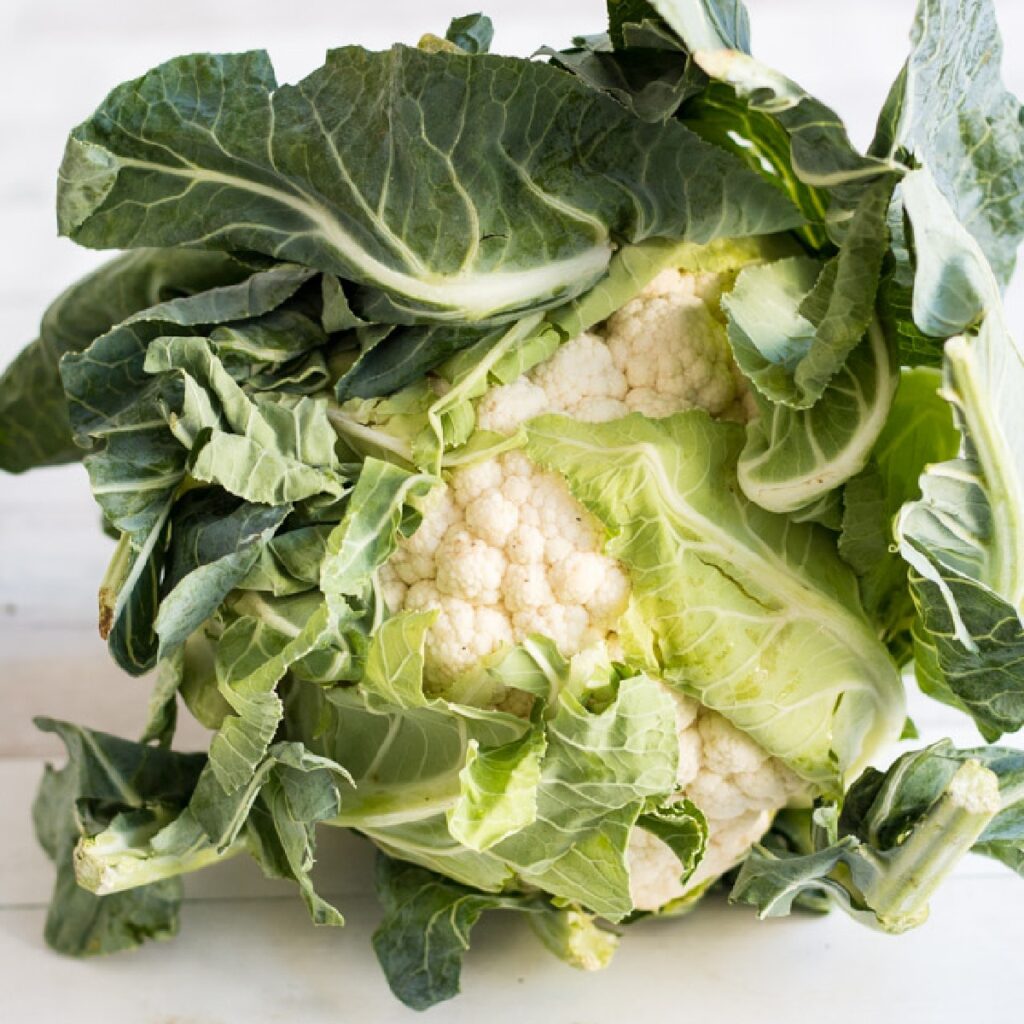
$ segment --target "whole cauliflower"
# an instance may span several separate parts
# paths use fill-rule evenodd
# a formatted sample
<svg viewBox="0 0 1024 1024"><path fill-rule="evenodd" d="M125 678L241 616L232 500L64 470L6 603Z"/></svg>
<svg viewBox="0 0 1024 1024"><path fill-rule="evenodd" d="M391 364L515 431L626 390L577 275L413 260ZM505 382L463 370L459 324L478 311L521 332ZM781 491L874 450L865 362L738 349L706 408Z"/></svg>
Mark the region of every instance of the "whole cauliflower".
<svg viewBox="0 0 1024 1024"><path fill-rule="evenodd" d="M631 583L622 565L602 552L606 530L574 497L562 477L537 468L523 452L513 451L458 469L424 501L422 524L380 571L380 587L389 611L436 609L438 616L426 639L427 684L441 691L495 652L535 634L547 635L566 659L602 644L617 658L622 655L615 628L628 603ZM477 404L478 427L507 435L538 415L555 412L586 422L608 421L637 411L654 419L699 406L715 416L744 421L751 414L751 399L734 363L717 309L723 283L718 276L667 270L607 320L601 331L585 333L561 346L551 358L509 384L493 388ZM714 879L736 864L769 826L773 813L803 791L803 782L720 715L669 689L675 701L679 740L678 797L691 799L704 813L709 826L707 854L684 885L679 860L666 843L640 828L633 829L628 852L633 903L638 910L656 910ZM516 713L528 713L530 701L511 698L500 706Z"/></svg>

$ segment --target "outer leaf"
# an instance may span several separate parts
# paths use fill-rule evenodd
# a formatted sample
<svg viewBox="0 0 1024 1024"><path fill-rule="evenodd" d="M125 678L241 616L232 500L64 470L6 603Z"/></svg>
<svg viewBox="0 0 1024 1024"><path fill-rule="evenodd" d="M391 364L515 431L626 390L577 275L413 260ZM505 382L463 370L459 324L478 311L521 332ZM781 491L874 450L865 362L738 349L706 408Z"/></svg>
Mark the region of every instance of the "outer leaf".
<svg viewBox="0 0 1024 1024"><path fill-rule="evenodd" d="M1012 865L1018 860L1024 835L1024 816L1022 812L1024 765L1020 752L995 748L956 750L947 740L902 756L884 773L871 768L852 786L838 819L834 808L820 808L815 812L811 851L794 853L783 849L754 848L741 870L730 898L757 906L761 917L789 914L795 900L824 896L864 923L895 933L921 924L927 916L930 897L969 848L1001 857Z"/></svg>
<svg viewBox="0 0 1024 1024"><path fill-rule="evenodd" d="M360 829L391 855L410 860L480 889L499 891L515 873L537 887L616 919L631 912L626 854L630 830L649 799L660 803L673 791L678 752L671 698L653 681L640 677L622 682L608 707L592 712L564 689L546 726L546 742L530 825L522 811L533 803L532 753L543 749L543 739L523 737L542 728L507 714L433 700L421 707L389 708L355 689L334 689L327 694L307 685L292 693L285 725L297 735L313 735L312 746L349 769L357 788L342 795L342 810L335 823ZM482 840L510 832L481 853L452 838L447 814L458 823L472 804L488 812L471 838ZM464 770L474 740L482 754L468 771ZM473 788L486 782L494 799Z"/></svg>
<svg viewBox="0 0 1024 1024"><path fill-rule="evenodd" d="M683 869L679 880L685 883L696 869L705 853L708 834L708 826L704 814L690 801L685 799L657 807L638 818L637 825L654 835L668 845L680 861Z"/></svg>
<svg viewBox="0 0 1024 1024"><path fill-rule="evenodd" d="M197 755L174 754L48 719L37 719L37 725L45 731L58 733L68 748L69 764L58 773L48 766L32 809L38 838L57 868L57 879L45 930L46 941L59 951L76 955L95 955L134 947L149 938L168 938L177 931L181 888L177 880L163 881L132 892L99 897L77 886L72 855L87 818L90 828L97 829L96 814L112 817L120 811L150 806L181 807L189 797L204 759Z"/></svg>
<svg viewBox="0 0 1024 1024"><path fill-rule="evenodd" d="M288 401L284 396L250 398L229 375L205 338L167 338L153 340L146 351L145 368L148 374L171 372L181 381L180 398L172 403L170 421L175 437L190 450L189 469L192 477L216 484L247 500L279 505L323 494L339 497L346 491L334 447L337 438L329 422L324 399L299 398Z"/></svg>
<svg viewBox="0 0 1024 1024"><path fill-rule="evenodd" d="M337 786L326 769L317 767L310 772L282 766L264 785L247 825L250 847L268 876L293 879L297 884L314 924L340 926L344 924L344 919L338 910L316 892L310 877L315 858L315 823L336 814L338 806ZM310 803L311 797L319 797L318 802Z"/></svg>
<svg viewBox="0 0 1024 1024"><path fill-rule="evenodd" d="M743 438L740 428L691 411L656 422L637 415L609 424L578 424L560 417L543 417L530 424L528 451L537 462L563 473L575 495L606 525L613 536L605 549L630 568L634 605L623 628L635 656L643 656L654 672L722 714L806 778L826 788L838 786L838 777L862 764L880 744L898 734L902 721L902 690L895 668L859 611L854 577L838 560L829 536L816 527L796 524L763 511L740 497L732 470Z"/></svg>
<svg viewBox="0 0 1024 1024"><path fill-rule="evenodd" d="M433 611L419 612L404 612L385 620L375 631L371 639L361 682L365 691L380 700L381 704L404 709L428 706L430 702L424 693L424 650L427 632L436 619L437 613Z"/></svg>
<svg viewBox="0 0 1024 1024"><path fill-rule="evenodd" d="M160 658L172 652L214 612L230 591L242 581L255 563L262 549L290 512L290 505L267 507L234 500L220 492L195 491L187 493L176 505L171 521L171 539L162 587L164 594L154 627L160 638Z"/></svg>
<svg viewBox="0 0 1024 1024"><path fill-rule="evenodd" d="M574 48L560 52L543 47L539 52L550 57L556 65L576 75L590 87L615 99L642 120L653 123L664 123L674 114L683 102L700 91L704 83L704 77L668 30L645 20L642 24L630 23L620 27L620 44L613 49L611 40L606 36L577 39ZM627 39L621 40L622 28L626 31ZM648 8L646 13L655 18L654 11Z"/></svg>
<svg viewBox="0 0 1024 1024"><path fill-rule="evenodd" d="M378 855L376 881L378 895L384 908L384 919L373 937L373 946L392 991L407 1006L421 1011L458 994L462 959L469 947L470 932L484 911L497 909L540 910L544 904L535 897L515 895L501 896L474 891L423 869Z"/></svg>
<svg viewBox="0 0 1024 1024"><path fill-rule="evenodd" d="M290 635L278 631L279 620L272 625L254 618L246 617L236 620L221 637L217 651L217 677L219 691L236 714L225 719L210 745L210 768L225 791L230 794L246 784L264 756L281 720L283 708L275 690L285 673L292 665L316 651L331 647L342 626L340 619L344 614L326 602L320 602L299 631Z"/></svg>
<svg viewBox="0 0 1024 1024"><path fill-rule="evenodd" d="M941 192L952 205L957 217L979 244L1001 284L1008 282L1024 230L1024 144L1021 139L1021 108L1016 98L1007 92L1001 80L1002 45L991 0L920 0L911 38L912 51L886 102L871 152L885 156L904 148L929 167Z"/></svg>
<svg viewBox="0 0 1024 1024"><path fill-rule="evenodd" d="M805 92L795 83L749 56L745 12L739 3L723 4L701 0L651 0L651 4L685 43L698 65L712 78L727 84L754 110L768 114L777 120L790 137L791 164L799 180L808 185L829 190L852 185L892 167L890 162L860 155L851 144L841 121L831 109Z"/></svg>
<svg viewBox="0 0 1024 1024"><path fill-rule="evenodd" d="M912 226L915 240L915 264L911 310L915 325L923 334L943 339L976 326L986 311L998 298L991 270L980 248L957 220L951 207L940 191L928 168L921 168L907 175L900 188L904 208Z"/></svg>
<svg viewBox="0 0 1024 1024"><path fill-rule="evenodd" d="M384 291L371 293L363 313L379 320L504 318L575 295L595 281L610 259L612 242L664 235L706 241L716 234L745 235L783 229L797 223L793 211L774 190L679 125L645 126L609 100L550 67L506 58L394 48L380 55L351 47L329 53L327 64L297 85L278 88L265 53L178 58L113 91L94 116L72 133L62 168L59 210L62 232L91 247L161 243L253 250L331 272ZM388 147L367 148L368 139L387 139ZM572 175L566 174L566 144L572 150Z"/></svg>
<svg viewBox="0 0 1024 1024"><path fill-rule="evenodd" d="M361 355L354 365L340 377L335 386L337 400L344 401L350 398L366 398L387 395L421 379L431 370L445 359L480 340L482 331L472 328L454 328L443 325L398 328Z"/></svg>
<svg viewBox="0 0 1024 1024"><path fill-rule="evenodd" d="M746 441L737 466L739 484L748 498L770 511L797 514L834 494L835 489L859 472L867 463L870 452L884 426L899 379L894 356L878 324L871 324L864 339L857 346L814 406L808 409L796 409L758 397L759 416L748 424Z"/></svg>
<svg viewBox="0 0 1024 1024"><path fill-rule="evenodd" d="M750 31L748 14L742 0L649 0L650 6L656 10L684 41L691 52L720 50L724 49L750 53ZM609 0L609 12L613 25L623 17L617 10L631 7L635 0Z"/></svg>
<svg viewBox="0 0 1024 1024"><path fill-rule="evenodd" d="M565 909L541 914L531 914L527 920L546 948L568 964L579 969L591 971L607 967L618 946L619 935L597 925L593 916L575 909Z"/></svg>
<svg viewBox="0 0 1024 1024"><path fill-rule="evenodd" d="M814 261L798 258L748 268L741 273L734 288L722 300L729 317L729 335L738 365L768 399L802 409L815 404L865 333L873 317L875 297L888 237L885 220L892 188L892 180L884 179L866 189L847 229L840 253L820 270Z"/></svg>
<svg viewBox="0 0 1024 1024"><path fill-rule="evenodd" d="M116 258L76 283L55 300L44 315L39 337L20 354L0 378L0 469L19 473L33 467L75 461L84 453L74 442L57 364L65 353L80 351L116 324L137 311L179 295L231 283L247 275L245 268L227 255L183 250L139 250Z"/></svg>
<svg viewBox="0 0 1024 1024"><path fill-rule="evenodd" d="M479 54L488 52L493 38L493 26L490 18L485 15L477 13L458 17L452 19L446 32L446 38L468 54Z"/></svg>
<svg viewBox="0 0 1024 1024"><path fill-rule="evenodd" d="M469 746L465 765L460 774L461 788L458 802L448 813L448 828L453 837L471 849L482 851L533 824L537 816L537 793L541 780L541 765L548 745L542 730L530 730L520 739L500 747L483 750L474 742Z"/></svg>
<svg viewBox="0 0 1024 1024"><path fill-rule="evenodd" d="M921 623L915 632L918 682L928 694L969 712L989 739L1024 725L1024 573L1024 466L1018 441L1024 434L1024 352L1006 328L996 285L973 241L952 217L953 213L922 170L906 195L919 234L925 224L932 235L947 240L917 272L914 285L929 296L928 312L939 311L942 319L954 324L985 315L976 336L965 334L946 343L943 396L951 403L963 439L960 458L931 467L921 479L922 499L903 508L896 526L901 554L909 564L911 588Z"/></svg>
<svg viewBox="0 0 1024 1024"><path fill-rule="evenodd" d="M893 524L902 504L920 497L919 477L930 464L955 457L959 438L948 406L936 392L942 378L937 371L922 367L903 371L890 414L876 444L867 467L847 483L843 493L842 531L839 540L839 553L858 574L863 605L897 660L905 660L911 649L910 631L915 613L907 582L907 565L893 548Z"/></svg>
<svg viewBox="0 0 1024 1024"><path fill-rule="evenodd" d="M1008 334L997 311L988 315L976 339L956 338L947 344L944 390L966 440L962 458L931 467L921 479L922 499L904 508L896 524L901 553L909 564L912 592L922 623L914 635L918 646L918 681L929 694L968 711L988 736L1019 729L1024 722L1024 558L1021 540L1024 526L1019 520L1024 504L1024 468L1018 439L1024 435L1024 354Z"/></svg>
<svg viewBox="0 0 1024 1024"><path fill-rule="evenodd" d="M410 473L391 464L370 458L365 461L354 489L344 518L328 539L326 556L321 567L320 584L326 594L347 597L366 597L373 574L395 549L407 502L412 498L424 496L436 482L435 478L422 474Z"/></svg>

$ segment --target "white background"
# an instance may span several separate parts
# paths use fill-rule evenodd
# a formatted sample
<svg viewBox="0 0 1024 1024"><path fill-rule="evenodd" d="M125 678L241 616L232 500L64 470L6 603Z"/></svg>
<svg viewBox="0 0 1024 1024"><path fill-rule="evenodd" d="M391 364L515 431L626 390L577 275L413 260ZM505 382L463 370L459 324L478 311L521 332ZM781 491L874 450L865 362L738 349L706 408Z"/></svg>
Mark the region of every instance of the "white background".
<svg viewBox="0 0 1024 1024"><path fill-rule="evenodd" d="M190 880L179 939L105 961L71 962L46 951L40 937L51 872L29 833L28 808L43 758L59 753L52 740L33 731L30 716L46 713L128 735L139 732L147 685L118 674L95 632L95 591L109 553L80 467L68 467L0 481L0 1020L13 1024L238 1024L405 1021L416 1018L391 1000L368 945L377 914L370 891L369 852L358 842L331 835L323 842L318 870L326 893L338 897L350 924L343 930L315 931L289 887L265 882L251 866L236 862ZM427 1014L427 1020L610 1024L637 1017L777 1021L938 1021L1019 1016L1024 1004L1014 963L1024 945L1024 885L997 866L975 857L933 902L933 918L924 929L899 939L873 934L837 917L756 923L748 912L711 900L691 919L642 927L629 934L612 968L601 975L581 975L548 958L518 921L505 919L480 925L464 972L464 996ZM0 365L32 338L46 301L103 258L55 236L54 181L67 131L91 112L109 88L180 52L268 47L284 82L315 68L327 47L354 42L377 48L442 29L470 3L324 0L90 0L0 0L0 59L5 91L0 117ZM905 53L914 0L750 0L755 53L839 109L858 145L868 143L877 111ZM484 7L497 23L496 50L525 55L541 44L564 45L573 33L600 31L604 12L600 0L492 0ZM929 739L948 734L969 745L978 739L966 722L918 698L911 709ZM1024 40L1024 2L996 0L1005 39ZM1018 331L1024 327L1024 288L1013 287L1008 304ZM1004 71L1009 86L1024 93L1024 61L1016 59Z"/></svg>

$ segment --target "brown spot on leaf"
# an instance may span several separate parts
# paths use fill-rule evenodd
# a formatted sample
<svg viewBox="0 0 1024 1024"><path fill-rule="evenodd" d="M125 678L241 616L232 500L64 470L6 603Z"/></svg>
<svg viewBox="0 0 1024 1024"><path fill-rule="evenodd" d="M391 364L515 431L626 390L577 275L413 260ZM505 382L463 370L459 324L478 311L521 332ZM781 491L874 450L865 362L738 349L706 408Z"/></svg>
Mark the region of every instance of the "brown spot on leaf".
<svg viewBox="0 0 1024 1024"><path fill-rule="evenodd" d="M101 588L99 595L99 633L102 639L107 639L113 627L114 621L114 610L117 594L108 588Z"/></svg>

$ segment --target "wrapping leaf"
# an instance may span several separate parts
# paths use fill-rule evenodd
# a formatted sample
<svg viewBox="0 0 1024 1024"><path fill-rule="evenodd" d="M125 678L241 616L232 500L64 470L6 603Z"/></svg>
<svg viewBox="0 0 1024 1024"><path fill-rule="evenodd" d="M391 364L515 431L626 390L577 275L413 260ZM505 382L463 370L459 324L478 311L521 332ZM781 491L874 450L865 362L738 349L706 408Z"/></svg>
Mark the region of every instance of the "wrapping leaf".
<svg viewBox="0 0 1024 1024"><path fill-rule="evenodd" d="M396 48L377 55L352 46L330 52L326 65L295 86L278 87L266 53L178 58L113 91L95 115L73 132L63 161L58 206L61 232L90 247L205 244L258 251L346 277L381 291L366 295L359 315L385 320L506 318L569 297L593 283L607 266L613 241L669 234L706 242L713 234L743 235L785 229L798 220L784 199L731 159L676 124L656 128L637 122L618 106L551 68L497 57ZM574 171L566 176L562 141L573 137ZM367 149L366 140L387 138L386 150ZM447 242L439 246L436 226L444 224ZM310 123L338 127L311 134ZM495 177L489 169L500 165L512 172ZM529 114L535 103L546 112L542 119Z"/></svg>

